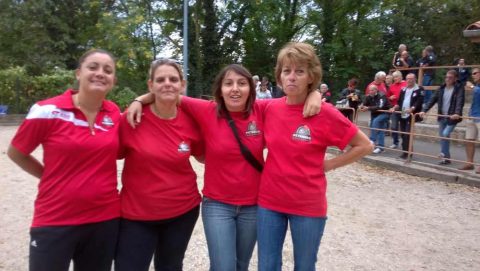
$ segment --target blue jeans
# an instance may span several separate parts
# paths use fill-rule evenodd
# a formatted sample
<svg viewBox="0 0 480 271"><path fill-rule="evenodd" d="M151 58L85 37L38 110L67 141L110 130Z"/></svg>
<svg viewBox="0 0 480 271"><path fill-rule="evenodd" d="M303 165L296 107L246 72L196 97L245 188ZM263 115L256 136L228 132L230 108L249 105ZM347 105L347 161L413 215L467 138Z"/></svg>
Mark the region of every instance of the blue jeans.
<svg viewBox="0 0 480 271"><path fill-rule="evenodd" d="M281 271L282 261L282 250L287 230L288 222L290 226L294 252L294 271L314 271L321 239L323 234L327 217L307 217L282 213L259 207L258 210L258 224L257 228L258 242L258 271Z"/></svg>
<svg viewBox="0 0 480 271"><path fill-rule="evenodd" d="M428 74L424 74L423 77L422 86L431 86L433 81L433 79L432 75ZM430 90L425 90L424 102L423 103L423 108L425 108L428 103L429 102L432 95L432 91Z"/></svg>
<svg viewBox="0 0 480 271"><path fill-rule="evenodd" d="M204 196L202 204L202 216L209 254L211 271L247 271L256 241L256 235L257 205L244 206L227 204L205 197Z"/></svg>
<svg viewBox="0 0 480 271"><path fill-rule="evenodd" d="M393 143L393 144L398 145L399 145L399 135L397 132L393 132L394 131L398 131L399 129L399 124L400 114L394 113L392 113L391 116L391 124L390 128L392 132Z"/></svg>
<svg viewBox="0 0 480 271"><path fill-rule="evenodd" d="M457 124L449 125L448 124L448 119L446 118L440 118L439 123L439 136L449 138L456 125ZM450 158L450 153L449 149L450 145L450 140L445 139L441 139L440 141L441 147L441 154L442 152L445 158Z"/></svg>
<svg viewBox="0 0 480 271"><path fill-rule="evenodd" d="M383 131L377 130L373 130L376 129L386 129L388 120L389 120L390 115L386 113L382 113L371 120L370 125L370 127L374 129L371 129L370 136L370 140L374 142L374 143L381 148L385 147L384 146L384 140L385 132L382 130Z"/></svg>

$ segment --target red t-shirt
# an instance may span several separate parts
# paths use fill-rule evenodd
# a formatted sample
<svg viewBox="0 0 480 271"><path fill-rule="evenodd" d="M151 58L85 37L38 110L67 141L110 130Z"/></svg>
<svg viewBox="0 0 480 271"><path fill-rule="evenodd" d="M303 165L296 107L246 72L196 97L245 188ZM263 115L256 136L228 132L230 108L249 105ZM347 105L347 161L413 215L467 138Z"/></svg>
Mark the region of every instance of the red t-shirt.
<svg viewBox="0 0 480 271"><path fill-rule="evenodd" d="M368 95L369 93L369 89L370 85L374 85L377 86L378 90L379 91L383 93L383 94L387 94L385 93L387 92L385 84L383 83L378 84L374 81L372 82L368 85L367 86L365 90L365 95Z"/></svg>
<svg viewBox="0 0 480 271"><path fill-rule="evenodd" d="M39 102L32 106L25 120L20 127L12 141L12 145L24 154L29 154L42 144L43 149L43 156L44 170L38 186L38 193L35 202L32 227L63 225L76 225L104 221L115 218L120 217L120 204L117 186L117 176L116 159L119 145L118 132L120 117L119 109L113 102L104 101L95 121L94 133L91 132L84 114L73 105L72 97L73 91L68 89L64 94Z"/></svg>
<svg viewBox="0 0 480 271"><path fill-rule="evenodd" d="M386 95L386 96L389 100L389 101L392 107L393 106L397 105L401 90L402 89L407 85L406 81L402 81L398 83L392 83L390 86L389 90ZM390 101L389 97L393 95L397 96L396 97L395 99L391 100Z"/></svg>
<svg viewBox="0 0 480 271"><path fill-rule="evenodd" d="M326 179L323 167L325 153L328 146L334 146L344 149L359 129L345 117L332 105L324 103L319 114L310 118L302 118L303 105L286 105L286 98L274 100L265 108L265 139L268 151L265 167L261 178L258 203L261 207L284 213L313 217L326 217L327 206L326 193Z"/></svg>
<svg viewBox="0 0 480 271"><path fill-rule="evenodd" d="M122 182L123 186L121 191L122 217L134 220L160 220L175 217L183 214L199 204L201 200L196 181L197 177L190 163L190 155L201 155L203 151L199 130L195 122L179 108L175 119L168 120L160 119L152 113L149 105L143 107L142 123L134 129L127 123L126 116L122 117L122 124L120 130L120 140L122 148L122 154L125 158L124 169L122 175Z"/></svg>
<svg viewBox="0 0 480 271"><path fill-rule="evenodd" d="M256 170L244 157L232 131L225 118L218 118L216 110L216 103L204 100L182 97L181 107L191 115L199 124L205 143L205 170L203 194L205 196L224 203L235 205L253 205L257 203L258 189L261 173ZM255 102L252 113L246 118L243 117L243 113L232 112L231 116L234 121L243 144L247 147L257 160L263 164L263 150L264 146L263 131L263 123L262 114L264 106L269 102Z"/></svg>

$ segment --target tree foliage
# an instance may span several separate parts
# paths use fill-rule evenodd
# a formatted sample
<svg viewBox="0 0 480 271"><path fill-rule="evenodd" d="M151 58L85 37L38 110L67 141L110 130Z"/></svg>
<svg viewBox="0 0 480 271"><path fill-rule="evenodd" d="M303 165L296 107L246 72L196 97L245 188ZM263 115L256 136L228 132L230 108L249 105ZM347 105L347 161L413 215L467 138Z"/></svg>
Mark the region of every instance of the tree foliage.
<svg viewBox="0 0 480 271"><path fill-rule="evenodd" d="M427 45L433 45L438 56L438 64L451 64L457 58L465 58L467 64L480 63L480 47L462 37L462 30L469 24L480 18L480 1L467 2L450 0L406 0L402 1L384 0L248 0L242 1L220 0L189 1L188 31L189 61L188 85L190 96L208 95L213 78L222 66L232 63L241 63L251 70L252 74L273 78L277 51L288 41L306 41L314 45L322 61L324 72L324 81L330 84L333 91L337 93L352 76L358 77L364 85L371 81L375 71L390 69L392 55L400 43L406 43L413 58L418 58L422 49ZM182 59L183 31L183 1L177 0L154 1L150 0L45 0L32 1L4 0L0 3L0 69L10 69L21 66L28 77L54 73L56 69L73 70L80 55L90 48L104 48L117 56L118 64L117 74L119 89L128 89L138 93L145 93L148 68L151 61L160 57Z"/></svg>

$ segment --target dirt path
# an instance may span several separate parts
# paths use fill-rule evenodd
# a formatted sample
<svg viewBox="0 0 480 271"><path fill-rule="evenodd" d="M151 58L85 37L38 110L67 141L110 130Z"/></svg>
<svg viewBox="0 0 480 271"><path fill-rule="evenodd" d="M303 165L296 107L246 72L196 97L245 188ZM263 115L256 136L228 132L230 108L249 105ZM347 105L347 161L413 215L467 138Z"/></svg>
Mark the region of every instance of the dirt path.
<svg viewBox="0 0 480 271"><path fill-rule="evenodd" d="M362 164L357 164L329 173L328 180L329 216L319 255L317 270L480 270L480 189L460 185L448 184L410 176ZM17 127L0 127L0 270L27 270L28 262L28 232L32 214L33 201L36 193L36 180L19 169L5 155L6 149ZM184 262L185 270L208 270L208 254L200 219L196 227ZM293 270L292 248L291 241L287 238L284 248L284 270ZM250 270L257 270L256 253L252 260ZM195 167L199 176L203 175L203 168L195 162ZM37 150L35 155L41 155L41 151ZM203 179L199 178L200 186Z"/></svg>

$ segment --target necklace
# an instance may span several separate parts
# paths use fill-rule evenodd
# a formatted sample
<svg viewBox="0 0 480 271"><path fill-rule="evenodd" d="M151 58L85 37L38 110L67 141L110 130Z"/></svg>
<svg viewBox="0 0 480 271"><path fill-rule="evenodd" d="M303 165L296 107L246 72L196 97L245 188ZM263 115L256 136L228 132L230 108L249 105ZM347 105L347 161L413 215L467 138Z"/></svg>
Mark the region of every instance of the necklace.
<svg viewBox="0 0 480 271"><path fill-rule="evenodd" d="M154 114L158 117L162 119L171 120L169 119L174 119L177 115L177 107L175 106L173 110L173 113L169 113L165 114L165 113L162 114L158 109L156 104L154 103L152 103L151 106L151 108Z"/></svg>

